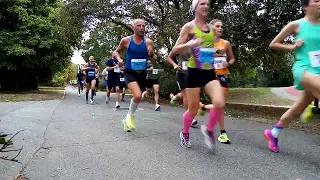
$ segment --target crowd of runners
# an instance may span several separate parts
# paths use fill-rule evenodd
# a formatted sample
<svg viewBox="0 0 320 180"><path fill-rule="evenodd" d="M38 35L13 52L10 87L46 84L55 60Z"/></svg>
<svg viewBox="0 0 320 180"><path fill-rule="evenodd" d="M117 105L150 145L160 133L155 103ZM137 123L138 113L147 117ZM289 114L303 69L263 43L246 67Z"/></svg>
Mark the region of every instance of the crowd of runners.
<svg viewBox="0 0 320 180"><path fill-rule="evenodd" d="M168 56L168 61L176 72L176 80L180 93L170 95L172 105L178 100L182 100L186 112L182 116L183 125L180 134L180 146L185 147L191 147L189 128L198 123L195 117L208 110L208 124L200 126L205 142L209 149L215 149L215 126L219 123L220 133L217 140L228 145L230 141L224 126L225 95L228 91L230 84L228 77L230 73L228 67L235 64L235 58L230 41L222 39L223 27L223 22L217 18L208 23L206 21L210 4L209 0L192 0L191 10L195 18L183 26L175 45ZM291 51L295 53L295 63L292 69L295 87L302 92L294 104L280 119L273 128L264 131L264 135L267 141L269 149L274 152L279 152L278 137L281 131L297 117L301 116L302 121L307 122L312 115L312 101L316 98L320 99L320 18L320 0L301 0L301 4L304 10L305 16L298 20L291 22L285 26L270 44L270 48L274 49ZM158 77L159 69L154 68L157 59L153 41L145 36L146 27L144 19L135 19L132 26L133 35L123 38L112 54L112 58L106 61L106 65L101 74L104 78L104 85L107 89L106 104L110 103L110 95L112 88L116 93L115 107L120 109L120 93L122 92L122 101L124 101L126 88L130 89L132 96L126 118L122 120L124 131L129 132L136 129L135 120L135 112L142 99L150 94L153 89L156 111L160 109L159 100L159 89ZM94 104L95 93L98 89L100 68L92 55L87 63L82 67L78 75L79 96L85 81L86 103ZM201 87L209 98L211 103L205 105L200 102ZM290 36L296 37L293 45L285 44L284 40ZM120 56L121 52L126 52L125 59Z"/></svg>

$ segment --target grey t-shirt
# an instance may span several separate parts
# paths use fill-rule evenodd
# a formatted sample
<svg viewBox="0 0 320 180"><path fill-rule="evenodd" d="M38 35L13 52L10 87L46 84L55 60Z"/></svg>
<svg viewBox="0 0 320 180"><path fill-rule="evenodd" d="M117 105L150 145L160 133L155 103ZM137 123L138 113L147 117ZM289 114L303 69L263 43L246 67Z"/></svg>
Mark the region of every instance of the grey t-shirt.
<svg viewBox="0 0 320 180"><path fill-rule="evenodd" d="M159 75L159 71L158 70L154 68L155 69L151 71L147 70L147 77L145 78L155 80L159 78L158 73ZM153 67L152 61L149 59L148 58L147 65L147 69L150 69L148 68Z"/></svg>
<svg viewBox="0 0 320 180"><path fill-rule="evenodd" d="M178 73L182 73L187 74L187 72L188 62L191 55L191 52L189 51L178 55L177 57L178 65L182 67L183 70L181 71L176 72Z"/></svg>

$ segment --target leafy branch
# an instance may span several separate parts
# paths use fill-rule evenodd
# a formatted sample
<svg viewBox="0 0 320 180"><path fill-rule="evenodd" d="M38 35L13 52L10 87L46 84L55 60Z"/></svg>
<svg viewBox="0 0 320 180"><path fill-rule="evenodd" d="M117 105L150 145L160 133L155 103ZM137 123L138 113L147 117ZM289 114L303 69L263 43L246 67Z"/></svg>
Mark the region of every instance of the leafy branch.
<svg viewBox="0 0 320 180"><path fill-rule="evenodd" d="M17 152L18 152L13 158L9 158L9 156L4 156L6 155L0 156L0 159L16 162L21 163L16 159L20 154L23 149L23 145L21 148L17 149L9 149L11 145L13 145L12 139L21 132L25 130L19 130L21 131L16 132L12 137L7 140L5 139L9 134L0 133L0 145L2 145L2 147L0 149L0 153Z"/></svg>

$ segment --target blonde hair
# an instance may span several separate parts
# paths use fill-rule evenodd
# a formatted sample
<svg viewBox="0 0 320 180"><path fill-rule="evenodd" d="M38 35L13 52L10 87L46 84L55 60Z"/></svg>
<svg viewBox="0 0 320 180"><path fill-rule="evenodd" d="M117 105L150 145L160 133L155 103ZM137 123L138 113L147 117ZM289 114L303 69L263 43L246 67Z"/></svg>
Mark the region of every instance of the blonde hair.
<svg viewBox="0 0 320 180"><path fill-rule="evenodd" d="M213 19L212 22L211 20L209 24L212 25L213 25L217 22L223 22L219 19Z"/></svg>
<svg viewBox="0 0 320 180"><path fill-rule="evenodd" d="M90 56L89 59L92 59L90 58L94 59L94 56Z"/></svg>
<svg viewBox="0 0 320 180"><path fill-rule="evenodd" d="M192 11L190 12L195 12L196 9L198 5L200 0L193 0L191 6L190 10Z"/></svg>

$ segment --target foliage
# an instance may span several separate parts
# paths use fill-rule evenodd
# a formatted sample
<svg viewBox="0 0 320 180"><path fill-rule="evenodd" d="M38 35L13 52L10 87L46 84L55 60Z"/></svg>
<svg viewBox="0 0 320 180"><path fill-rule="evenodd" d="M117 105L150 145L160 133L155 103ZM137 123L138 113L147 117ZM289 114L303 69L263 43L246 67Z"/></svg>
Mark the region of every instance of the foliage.
<svg viewBox="0 0 320 180"><path fill-rule="evenodd" d="M72 51L71 46L75 39L68 39L63 33L67 31L61 26L61 9L64 5L62 0L5 0L0 2L0 66L6 66L18 72L21 69L26 69L30 72L33 72L32 75L39 78L30 77L30 80L37 81L36 79L43 81L51 77L56 72L63 70L64 68L69 62ZM22 76L32 76L29 74L25 74ZM19 80L14 84L21 84ZM20 75L16 72L18 80ZM26 88L22 87L24 91Z"/></svg>
<svg viewBox="0 0 320 180"><path fill-rule="evenodd" d="M61 87L65 86L68 81L71 80L76 79L77 69L77 65L75 64L69 64L65 69L54 74L51 81L44 85L56 87Z"/></svg>
<svg viewBox="0 0 320 180"><path fill-rule="evenodd" d="M125 29L118 25L116 25L112 23L99 23L95 29L90 32L90 38L84 42L82 49L84 49L84 59L88 60L90 56L94 56L96 61L100 66L101 67L105 67L105 60L109 59L112 55L112 52L115 50L119 43L122 37L129 35L129 31Z"/></svg>
<svg viewBox="0 0 320 180"><path fill-rule="evenodd" d="M224 24L224 38L231 42L236 58L236 64L230 67L231 74L230 77L233 86L240 87L275 86L291 85L292 81L292 76L290 70L292 63L290 55L284 52L274 51L270 50L268 46L271 41L288 22L302 17L302 10L300 6L299 0L284 0L280 1L274 0L267 1L255 0L249 1L211 0L211 7L208 20L218 18L222 20ZM166 97L169 91L176 91L175 81L169 83L168 79L174 79L175 73L170 65L165 62L166 58L167 52L171 50L179 34L181 27L187 22L193 19L193 15L189 13L191 0L124 0L108 1L86 0L67 0L66 7L71 14L76 14L78 19L85 19L82 21L78 21L74 27L79 28L81 26L83 31L91 30L91 34L90 39L85 42L83 48L86 52L85 57L93 55L101 59L108 57L121 37L132 31L130 24L134 18L141 18L146 20L148 31L147 35L154 40L159 56L158 63L165 71L160 78L162 95ZM119 36L113 40L106 42L107 36ZM293 39L287 39L286 42L290 43ZM115 27L120 28L115 31L112 31ZM167 81L161 83L161 79Z"/></svg>

